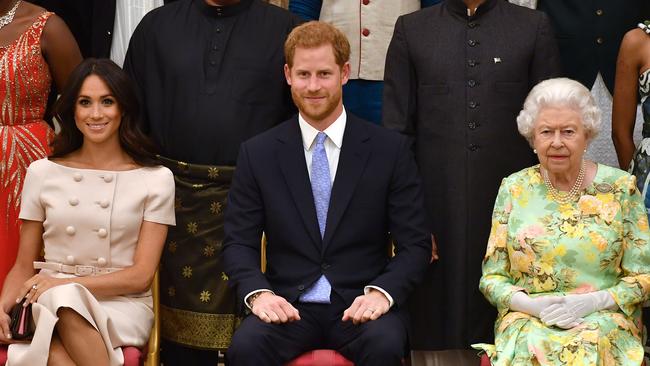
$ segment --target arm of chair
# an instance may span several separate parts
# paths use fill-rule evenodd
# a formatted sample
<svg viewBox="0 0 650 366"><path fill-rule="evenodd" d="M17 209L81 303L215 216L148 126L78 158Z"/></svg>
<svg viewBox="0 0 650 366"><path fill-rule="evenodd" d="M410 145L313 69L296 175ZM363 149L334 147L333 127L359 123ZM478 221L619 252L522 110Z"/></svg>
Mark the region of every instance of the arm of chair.
<svg viewBox="0 0 650 366"><path fill-rule="evenodd" d="M264 274L266 271L266 238L265 233L262 234L261 245L261 270Z"/></svg>
<svg viewBox="0 0 650 366"><path fill-rule="evenodd" d="M159 354L160 346L160 311L159 306L160 302L159 275L158 271L156 271L151 287L153 300L154 322L148 344L146 359L143 366L159 366L160 364Z"/></svg>

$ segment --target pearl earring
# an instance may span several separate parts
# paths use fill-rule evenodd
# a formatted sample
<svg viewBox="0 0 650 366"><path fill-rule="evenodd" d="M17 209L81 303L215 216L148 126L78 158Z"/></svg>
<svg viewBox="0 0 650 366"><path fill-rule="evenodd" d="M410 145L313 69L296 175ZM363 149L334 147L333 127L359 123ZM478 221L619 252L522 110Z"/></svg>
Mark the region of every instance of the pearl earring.
<svg viewBox="0 0 650 366"><path fill-rule="evenodd" d="M535 149L533 149L533 151L536 155L537 154L537 150Z"/></svg>

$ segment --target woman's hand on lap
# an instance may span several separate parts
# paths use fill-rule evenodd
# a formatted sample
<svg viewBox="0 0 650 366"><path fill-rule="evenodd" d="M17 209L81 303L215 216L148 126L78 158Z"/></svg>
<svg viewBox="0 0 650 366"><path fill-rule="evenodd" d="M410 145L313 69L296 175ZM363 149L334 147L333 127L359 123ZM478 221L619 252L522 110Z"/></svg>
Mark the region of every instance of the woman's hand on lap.
<svg viewBox="0 0 650 366"><path fill-rule="evenodd" d="M16 300L16 304L22 302L25 297L27 300L24 304L32 303L36 302L41 295L50 288L68 283L66 279L52 277L40 274L36 274L25 282L19 292L19 296Z"/></svg>
<svg viewBox="0 0 650 366"><path fill-rule="evenodd" d="M8 314L3 310L0 310L0 344L4 344L11 343L12 340L10 330L10 318Z"/></svg>

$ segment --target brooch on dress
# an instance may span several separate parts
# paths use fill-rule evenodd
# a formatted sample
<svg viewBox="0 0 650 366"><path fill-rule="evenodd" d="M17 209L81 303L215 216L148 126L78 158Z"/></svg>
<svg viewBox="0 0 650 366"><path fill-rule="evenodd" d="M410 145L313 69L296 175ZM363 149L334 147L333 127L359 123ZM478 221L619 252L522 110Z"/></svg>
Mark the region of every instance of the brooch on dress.
<svg viewBox="0 0 650 366"><path fill-rule="evenodd" d="M596 190L601 193L608 193L612 191L613 189L613 188L610 184L606 183L600 183L595 185Z"/></svg>

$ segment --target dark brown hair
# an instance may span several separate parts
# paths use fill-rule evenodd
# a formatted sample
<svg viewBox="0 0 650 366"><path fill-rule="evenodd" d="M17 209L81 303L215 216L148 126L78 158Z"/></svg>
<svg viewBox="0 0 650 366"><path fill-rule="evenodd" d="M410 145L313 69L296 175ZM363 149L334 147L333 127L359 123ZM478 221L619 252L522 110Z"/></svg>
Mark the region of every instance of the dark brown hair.
<svg viewBox="0 0 650 366"><path fill-rule="evenodd" d="M88 58L79 64L70 75L65 88L54 106L53 112L54 116L61 126L61 130L51 143L52 152L49 158L60 158L82 147L84 137L75 124L75 111L80 90L83 83L90 75L96 75L106 83L117 103L122 114L118 134L121 147L137 164L144 166L151 166L160 164L156 157L157 148L151 140L142 130L141 111L137 96L131 81L125 72L110 59L102 59Z"/></svg>
<svg viewBox="0 0 650 366"><path fill-rule="evenodd" d="M345 63L349 61L350 55L350 46L347 38L344 33L329 23L317 21L311 21L295 27L288 36L284 46L284 50L286 62L290 69L293 65L293 60L296 48L314 48L329 44L332 46L336 62L339 67L343 67Z"/></svg>

